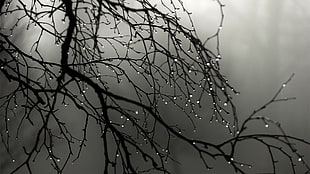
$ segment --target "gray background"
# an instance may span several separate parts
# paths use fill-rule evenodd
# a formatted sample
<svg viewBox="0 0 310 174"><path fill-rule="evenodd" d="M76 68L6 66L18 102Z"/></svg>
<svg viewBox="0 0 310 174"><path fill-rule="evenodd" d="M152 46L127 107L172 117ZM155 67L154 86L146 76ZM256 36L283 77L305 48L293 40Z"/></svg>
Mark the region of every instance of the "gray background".
<svg viewBox="0 0 310 174"><path fill-rule="evenodd" d="M296 100L275 104L262 114L280 122L287 133L310 141L310 101L310 52L309 48L310 40L310 19L310 0L229 0L222 2L227 5L224 9L225 17L220 39L222 55L222 71L236 88L242 93L234 97L241 121L253 110L266 102L292 73L297 74L280 96L285 97L297 97ZM217 28L220 14L216 1L208 0L183 0L188 9L193 12L194 23L202 40L215 32ZM83 152L82 158L73 165L69 165L65 173L74 173L78 174L87 173L101 173L103 161L102 157L98 154L102 152L101 144L97 137L100 136L96 128L90 128L88 146ZM172 163L171 168L175 173L182 174L199 174L205 172L196 158L194 153L186 146L175 144L172 149L177 154L176 159L180 161L182 165ZM261 154L260 149L249 143L242 148L240 156L250 156L258 161L253 171L257 172L270 166L265 153ZM215 125L210 128L202 129L196 136L200 138L209 138L218 139ZM49 173L50 168L42 156L34 167L36 173ZM213 164L218 168L209 173L223 174L232 173L229 166L220 161ZM77 115L71 110L64 114L71 123L73 130L79 131L79 119L71 119L72 114ZM291 173L285 164L279 164L281 173ZM310 147L300 147L307 156L307 160L309 163ZM254 129L263 129L268 132L262 123L253 124ZM214 43L209 43L208 47L213 47ZM6 85L1 84L2 92ZM59 144L60 148L66 144ZM169 114L174 115L171 111Z"/></svg>

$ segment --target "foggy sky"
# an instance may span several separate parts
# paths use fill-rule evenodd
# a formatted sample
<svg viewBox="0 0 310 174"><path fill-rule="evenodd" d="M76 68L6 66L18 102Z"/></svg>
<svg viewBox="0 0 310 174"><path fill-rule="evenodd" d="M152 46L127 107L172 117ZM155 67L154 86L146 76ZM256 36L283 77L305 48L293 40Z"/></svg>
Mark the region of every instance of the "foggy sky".
<svg viewBox="0 0 310 174"><path fill-rule="evenodd" d="M234 97L241 121L256 108L262 105L270 99L279 87L295 72L295 77L280 96L285 97L297 97L296 100L272 105L263 115L279 121L287 133L310 141L310 51L309 47L310 43L310 10L310 0L235 0L231 1L225 0L226 7L224 9L225 16L223 28L220 38L222 55L222 72L230 79L230 83L240 91L241 95ZM219 16L218 6L214 0L183 0L188 8L192 12L195 25L202 40L215 32L218 26ZM98 132L96 128L91 128L89 132L89 144L82 154L81 158L74 165L69 165L64 174L102 173L103 157L99 155L102 151ZM176 142L173 151L177 154L176 158L183 164L171 164L172 171L179 174L200 174L204 172L196 154L186 146L178 146ZM259 169L270 167L266 158L266 154L262 154L258 151L249 151L247 147L243 147L241 156L252 156L260 162L256 164ZM39 166L34 166L34 173L54 173L42 157L37 162ZM209 173L220 174L228 174L232 172L231 167L220 161L213 164L218 168ZM197 137L218 139L216 134L208 128L199 131ZM306 160L310 161L310 148L300 147L308 156ZM290 173L285 165L279 164L281 168L279 173ZM79 122L72 121L72 129L78 131ZM262 123L258 123L254 128L267 130ZM173 119L176 113L167 111ZM75 113L75 111L69 111L63 115ZM216 130L216 125L211 128ZM208 46L213 47L212 42ZM257 168L252 170L258 172Z"/></svg>

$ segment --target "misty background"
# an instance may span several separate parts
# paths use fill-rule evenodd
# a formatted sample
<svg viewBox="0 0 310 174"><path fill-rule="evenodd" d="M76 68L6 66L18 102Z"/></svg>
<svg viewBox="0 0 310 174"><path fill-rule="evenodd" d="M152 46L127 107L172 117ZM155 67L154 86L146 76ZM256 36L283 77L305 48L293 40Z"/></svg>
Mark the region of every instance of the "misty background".
<svg viewBox="0 0 310 174"><path fill-rule="evenodd" d="M280 122L286 133L310 141L310 51L309 47L310 43L310 10L310 0L226 0L222 2L226 5L224 9L225 18L220 37L221 54L223 59L221 61L221 70L227 77L232 85L242 93L234 98L241 122L255 109L264 104L272 97L280 86L295 72L294 77L279 97L296 97L296 100L274 104L261 114ZM220 17L219 8L217 2L212 0L183 0L187 8L191 11L195 26L202 41L217 31ZM65 170L64 174L102 173L103 163L103 156L101 155L103 151L99 133L96 127L90 129L87 147L83 151L81 158ZM177 154L176 158L181 164L171 163L171 169L173 173L184 174L199 174L205 172L197 156L186 146L178 146L176 142L172 149ZM262 154L259 147L254 151L244 146L240 152L240 156L249 156L257 161L251 171L258 172L262 169L270 168L270 162L267 154ZM198 130L196 137L218 140L217 126L205 125L205 129ZM47 160L43 157L34 164L34 173L54 173ZM212 164L217 168L208 173L221 174L228 174L232 172L231 168L220 160ZM70 116L79 114L76 110L71 110L64 113L73 130L80 131L78 118L73 120ZM263 123L251 124L254 130L262 130L272 132L273 128L265 128ZM306 161L310 161L310 147L300 147L307 156ZM281 168L279 173L291 173L285 164L279 164ZM175 113L167 108L167 114L174 118ZM215 47L215 41L207 43L207 47ZM6 85L2 83L0 90L3 94ZM8 164L12 168L16 164ZM60 148L66 145L59 144ZM250 142L247 146L253 146ZM199 126L203 128L204 124Z"/></svg>

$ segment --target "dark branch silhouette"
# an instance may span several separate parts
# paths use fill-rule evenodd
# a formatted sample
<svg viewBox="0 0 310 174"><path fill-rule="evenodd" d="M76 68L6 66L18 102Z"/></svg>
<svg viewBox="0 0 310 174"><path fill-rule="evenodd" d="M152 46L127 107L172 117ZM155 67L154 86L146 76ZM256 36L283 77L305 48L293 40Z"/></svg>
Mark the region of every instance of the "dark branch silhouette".
<svg viewBox="0 0 310 174"><path fill-rule="evenodd" d="M26 169L29 173L33 173L32 168L40 154L44 154L57 173L64 173L66 166L82 157L82 150L87 147L87 135L91 120L95 121L101 134L104 160L103 173L151 173L155 171L170 173L167 161L174 161L174 155L171 151L173 138L190 146L197 154L205 169L212 170L212 160L222 159L230 164L232 171L240 173L251 173L252 164L237 158L237 147L245 141L253 141L264 146L271 160L271 170L262 172L277 173L277 155L282 154L288 161L292 173L296 173L297 161L304 172L309 173L310 168L295 144L310 145L307 141L287 135L278 122L257 114L276 102L286 101L294 98L278 98L281 92L290 81L292 77L285 82L271 100L256 110L243 121L239 121L232 95L239 94L220 71L220 50L219 35L223 25L224 15L223 11L224 5L218 0L221 16L220 24L216 32L204 41L199 38L191 18L191 12L186 9L181 0L161 1L155 4L145 0L126 1L122 0L64 0L60 1L56 0L8 0L0 2L1 31L0 36L0 64L1 74L9 84L9 90L0 97L1 139L3 144L13 163L19 163L10 173L14 173ZM216 143L192 137L189 132L198 129L196 122L206 120L220 124L230 137ZM84 117L82 135L72 132L62 117L62 111L69 108L80 112ZM18 145L25 157L17 161L11 149L16 146L16 142L28 127L34 128L31 142ZM281 133L269 134L248 132L249 122L262 121L266 127L272 126L278 129ZM179 119L185 120L193 130L186 130L176 122L172 122L162 108L166 105L180 113ZM66 154L57 154L58 142L66 143ZM216 50L206 49L206 42L216 39ZM17 40L20 33L25 33L26 43ZM125 86L127 90L125 94L118 90L117 86ZM203 113L202 108L209 111ZM52 50L53 54L47 54Z"/></svg>

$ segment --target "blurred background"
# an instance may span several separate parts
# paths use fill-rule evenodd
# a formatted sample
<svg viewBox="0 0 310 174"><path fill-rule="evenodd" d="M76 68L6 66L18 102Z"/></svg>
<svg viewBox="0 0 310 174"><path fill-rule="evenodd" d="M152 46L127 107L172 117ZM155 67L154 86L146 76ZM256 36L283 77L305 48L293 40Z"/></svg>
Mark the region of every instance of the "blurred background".
<svg viewBox="0 0 310 174"><path fill-rule="evenodd" d="M242 94L234 97L241 122L255 109L266 103L289 77L295 72L294 78L280 95L280 97L296 97L296 100L274 104L261 114L279 121L288 134L310 141L310 42L310 9L310 0L236 0L232 1L224 0L224 22L220 37L220 42L222 59L221 63L222 71L230 81ZM193 20L200 37L203 40L218 30L220 15L219 6L215 0L182 0L192 13ZM96 127L89 129L88 148L84 149L81 158L65 170L65 174L102 173L103 158L99 155L102 151L100 135ZM185 146L174 143L172 150L178 155L174 156L181 164L171 162L171 169L173 173L184 174L200 174L205 172L195 153ZM250 173L256 173L263 171L271 172L270 160L266 154L262 153L260 147L256 148L254 144L248 143L240 148L240 157L249 156L257 161ZM217 140L222 133L217 131L217 126L201 125L201 129L195 136L202 138ZM39 165L34 165L34 173L55 173L43 157L35 162ZM222 174L228 174L232 172L231 168L220 160L211 164L217 168L207 173ZM266 133L274 129L265 127L263 123L258 122L252 126L254 131L263 129ZM67 121L71 122L73 130L80 131L78 119L73 120L68 116ZM288 163L280 163L279 173L293 173L288 170ZM301 146L302 152L307 156L306 160L310 162L310 148ZM12 168L15 164L3 162L1 168ZM1 82L0 89L2 95L6 90L6 82ZM167 112L173 121L175 113L167 108ZM209 41L206 47L215 48L215 42ZM72 115L75 111L71 110L63 115ZM60 148L66 144L59 144Z"/></svg>

